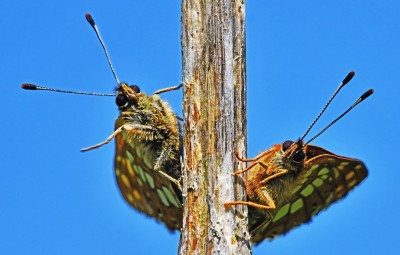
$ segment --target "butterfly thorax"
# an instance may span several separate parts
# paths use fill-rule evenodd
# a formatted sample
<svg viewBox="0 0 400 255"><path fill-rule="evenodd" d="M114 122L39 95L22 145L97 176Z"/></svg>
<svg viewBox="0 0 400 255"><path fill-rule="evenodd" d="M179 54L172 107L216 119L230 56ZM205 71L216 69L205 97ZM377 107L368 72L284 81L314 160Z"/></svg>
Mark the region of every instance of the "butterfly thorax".
<svg viewBox="0 0 400 255"><path fill-rule="evenodd" d="M162 101L158 95L149 96L134 87L122 83L117 89L117 95L128 98L128 103L119 107L120 113L116 123L129 124L138 128L139 132L123 132L123 137L126 142L138 152L139 156L146 155L147 160L152 160L155 165L158 158L162 156L160 168L173 177L179 179L180 175L179 167L179 160L181 155L180 128L176 116L166 102Z"/></svg>
<svg viewBox="0 0 400 255"><path fill-rule="evenodd" d="M247 182L247 191L250 200L257 201L262 204L265 204L265 199L271 199L277 207L281 204L286 202L292 195L292 188L296 186L296 175L303 166L303 161L299 162L293 161L293 155L297 153L298 148L301 148L302 144L295 144L285 151L284 152L282 144L277 144L272 147L265 155L259 159L259 163L249 171ZM277 174L282 174L283 175L272 179L267 182L263 181ZM254 192L261 189L261 192ZM287 171L287 174L282 173Z"/></svg>

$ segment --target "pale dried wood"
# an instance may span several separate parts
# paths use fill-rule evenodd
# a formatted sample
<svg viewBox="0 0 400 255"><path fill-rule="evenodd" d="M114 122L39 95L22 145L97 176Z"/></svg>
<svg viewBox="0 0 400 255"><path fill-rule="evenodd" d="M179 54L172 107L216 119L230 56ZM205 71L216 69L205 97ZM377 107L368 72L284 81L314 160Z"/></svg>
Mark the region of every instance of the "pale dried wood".
<svg viewBox="0 0 400 255"><path fill-rule="evenodd" d="M225 209L223 204L229 201L242 200L246 198L242 179L231 175L235 171L243 167L235 158L234 153L236 149L242 156L246 155L246 88L245 1L235 0L182 0L182 27L181 38L182 42L184 97L183 107L184 123L184 193L185 202L183 226L179 250L179 254L251 254L251 247L250 236L248 232L248 215L246 206L240 206L230 209Z"/></svg>

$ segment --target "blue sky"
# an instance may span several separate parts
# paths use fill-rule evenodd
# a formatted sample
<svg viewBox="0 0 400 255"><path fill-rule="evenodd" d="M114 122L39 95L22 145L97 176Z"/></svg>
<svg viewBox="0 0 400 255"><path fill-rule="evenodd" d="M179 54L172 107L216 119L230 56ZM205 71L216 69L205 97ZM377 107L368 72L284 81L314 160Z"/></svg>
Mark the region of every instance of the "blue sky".
<svg viewBox="0 0 400 255"><path fill-rule="evenodd" d="M122 200L114 180L113 171L114 144L110 144L95 151L80 153L81 148L100 142L112 133L117 110L112 98L24 91L20 89L20 84L30 82L44 86L83 91L112 92L115 83L94 33L84 18L86 11L92 14L100 28L120 80L140 85L143 91L151 93L158 89L177 84L181 81L180 1L40 1L2 0L0 4L1 59L0 63L2 92L0 96L1 109L0 198L0 254L176 254L180 234L171 234L161 225L136 213ZM265 241L254 249L255 254L345 254L396 254L400 248L398 237L400 206L398 192L400 173L398 168L399 118L400 3L396 1L349 1L339 0L328 3L319 1L247 1L248 155L253 156L274 144L301 136L349 70L356 70L356 76L342 91L311 133L315 134L350 105L367 89L373 88L377 92L313 143L338 154L362 159L369 168L369 178L343 201L334 205L314 219L311 224L303 226L272 242ZM172 92L163 96L180 115L182 92Z"/></svg>

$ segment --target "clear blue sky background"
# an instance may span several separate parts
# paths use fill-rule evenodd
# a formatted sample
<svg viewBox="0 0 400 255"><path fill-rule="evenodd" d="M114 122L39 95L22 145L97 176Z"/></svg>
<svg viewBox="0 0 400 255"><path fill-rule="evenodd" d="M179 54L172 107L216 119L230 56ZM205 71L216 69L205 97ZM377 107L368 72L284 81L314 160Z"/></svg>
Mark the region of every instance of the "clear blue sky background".
<svg viewBox="0 0 400 255"><path fill-rule="evenodd" d="M91 12L101 30L120 79L141 85L142 90L149 93L161 88L177 84L181 81L180 1L41 1L1 0L0 5L0 80L1 142L0 151L0 254L176 254L179 237L179 233L171 234L161 225L135 212L122 200L114 180L113 171L114 143L87 153L80 153L80 148L100 142L112 132L117 111L113 98L108 98L26 91L19 89L22 83L30 82L46 86L83 91L112 92L115 84L97 39L84 17L85 12ZM343 201L333 206L315 218L312 224L303 226L272 242L265 241L254 249L254 254L393 254L398 254L400 218L398 149L399 141L400 3L394 0L380 1L376 0L352 1L247 1L248 155L252 156L287 139L296 139L304 132L343 78L353 68L356 72L355 78L340 94L313 131L315 133L354 102L366 89L374 88L376 93L318 139L314 143L338 154L361 159L368 165L370 177ZM180 115L181 92L172 92L163 96Z"/></svg>

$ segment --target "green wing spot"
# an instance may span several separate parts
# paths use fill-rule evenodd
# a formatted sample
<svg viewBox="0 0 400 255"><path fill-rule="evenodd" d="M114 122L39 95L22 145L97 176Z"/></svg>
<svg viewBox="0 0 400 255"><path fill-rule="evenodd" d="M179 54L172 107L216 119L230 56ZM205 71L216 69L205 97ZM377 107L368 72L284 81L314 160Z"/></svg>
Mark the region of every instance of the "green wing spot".
<svg viewBox="0 0 400 255"><path fill-rule="evenodd" d="M143 183L141 179L140 178L136 178L137 181L140 187L141 186L142 188L143 184Z"/></svg>
<svg viewBox="0 0 400 255"><path fill-rule="evenodd" d="M333 198L333 193L332 191L326 199L325 198L325 203L328 204L330 204L333 200L334 196Z"/></svg>
<svg viewBox="0 0 400 255"><path fill-rule="evenodd" d="M134 164L132 164L134 170L138 175L139 173L138 165Z"/></svg>
<svg viewBox="0 0 400 255"><path fill-rule="evenodd" d="M154 180L152 176L146 172L144 172L146 179L152 189L156 188L155 187L154 184Z"/></svg>
<svg viewBox="0 0 400 255"><path fill-rule="evenodd" d="M147 153L143 154L142 152L142 156L144 164L149 168L152 169L154 168L153 159L156 156L150 153ZM141 152L139 150L138 154L139 156Z"/></svg>
<svg viewBox="0 0 400 255"><path fill-rule="evenodd" d="M335 167L334 166L333 171L334 169L335 179L338 179L340 175L339 172L339 170Z"/></svg>
<svg viewBox="0 0 400 255"><path fill-rule="evenodd" d="M329 176L327 175L323 175L319 177L324 180L325 180L329 178Z"/></svg>
<svg viewBox="0 0 400 255"><path fill-rule="evenodd" d="M340 165L344 167L348 165L350 163L348 162L341 162Z"/></svg>
<svg viewBox="0 0 400 255"><path fill-rule="evenodd" d="M359 165L355 166L355 169L358 170L362 168L362 165L361 164L357 164Z"/></svg>
<svg viewBox="0 0 400 255"><path fill-rule="evenodd" d="M147 182L146 181L145 177L144 172L140 166L135 164L134 166L133 164L134 169L140 176L143 181L143 182Z"/></svg>
<svg viewBox="0 0 400 255"><path fill-rule="evenodd" d="M130 151L128 150L126 150L126 154L129 161L132 163L134 162L134 158Z"/></svg>
<svg viewBox="0 0 400 255"><path fill-rule="evenodd" d="M320 176L329 174L329 169L325 167L326 168L322 168L318 173L318 176Z"/></svg>
<svg viewBox="0 0 400 255"><path fill-rule="evenodd" d="M282 206L276 214L273 220L273 224L274 223L282 218L287 215L290 207L290 204L289 203Z"/></svg>
<svg viewBox="0 0 400 255"><path fill-rule="evenodd" d="M316 164L312 166L307 172L305 176L306 177L307 177L312 174L315 170L319 168L319 164Z"/></svg>
<svg viewBox="0 0 400 255"><path fill-rule="evenodd" d="M128 137L127 132L122 132L122 136L124 141L127 141L127 135Z"/></svg>
<svg viewBox="0 0 400 255"><path fill-rule="evenodd" d="M314 186L318 187L322 185L323 184L323 180L319 178L317 178L312 182Z"/></svg>
<svg viewBox="0 0 400 255"><path fill-rule="evenodd" d="M176 207L178 208L180 207L175 199L173 195L170 191L169 189L164 186L162 188L164 193L171 204L172 204Z"/></svg>
<svg viewBox="0 0 400 255"><path fill-rule="evenodd" d="M293 214L303 207L304 203L302 198L297 199L294 203L293 202L290 210L291 215L292 214Z"/></svg>
<svg viewBox="0 0 400 255"><path fill-rule="evenodd" d="M119 168L115 168L115 175L118 176L122 173L121 172Z"/></svg>
<svg viewBox="0 0 400 255"><path fill-rule="evenodd" d="M306 186L307 187L303 189L300 193L303 197L307 197L313 193L314 189L314 187L310 184Z"/></svg>
<svg viewBox="0 0 400 255"><path fill-rule="evenodd" d="M144 183L145 181L146 183L146 179L144 173L144 172L140 166L138 167L140 170L139 174L140 172L140 176Z"/></svg>
<svg viewBox="0 0 400 255"><path fill-rule="evenodd" d="M159 197L161 201L164 205L168 207L170 205L166 197L165 198L165 194L159 189L156 190Z"/></svg>

